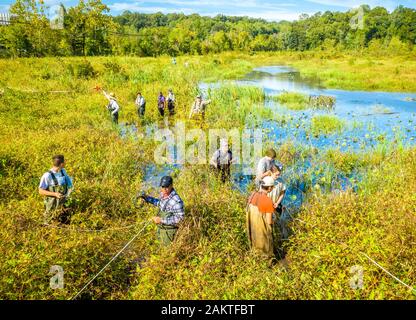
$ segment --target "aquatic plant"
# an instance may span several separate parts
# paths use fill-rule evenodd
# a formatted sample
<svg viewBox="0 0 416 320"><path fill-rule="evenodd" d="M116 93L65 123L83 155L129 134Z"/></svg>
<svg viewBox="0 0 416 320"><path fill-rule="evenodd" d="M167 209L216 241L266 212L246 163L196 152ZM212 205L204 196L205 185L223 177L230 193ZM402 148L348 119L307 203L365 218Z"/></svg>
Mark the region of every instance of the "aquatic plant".
<svg viewBox="0 0 416 320"><path fill-rule="evenodd" d="M308 96L304 94L295 92L284 92L279 95L275 97L273 97L276 101L280 103L289 109L294 110L303 110L307 108L308 108Z"/></svg>
<svg viewBox="0 0 416 320"><path fill-rule="evenodd" d="M119 57L112 58L129 77L125 82L105 82L113 67L105 68L106 57L87 58L95 72L86 77L68 73L65 64L76 64L79 59L28 59L0 60L0 87L0 240L0 297L4 299L69 299L156 213L155 209L134 201L136 193L144 187L146 168L154 163L153 155L155 144L149 131L167 126L156 112L157 93L173 87L177 100L177 121L186 119L200 81L240 77L255 65L280 62L284 57L288 62L305 63L319 59L306 53L300 61L297 53L249 56L225 53L221 55L177 57L178 65L172 66L168 57L151 58ZM290 212L294 219L291 223L292 236L285 242L286 260L272 267L249 251L245 230L245 203L248 197L230 184L224 184L205 166L186 165L175 171L175 187L186 203L186 217L174 246L165 251L159 249L154 237L155 227L151 224L115 262L92 283L80 298L85 299L331 299L414 299L415 295L371 263L362 253L368 255L409 285L415 284L415 234L416 154L414 148L389 144L387 136L367 153L353 154L336 150L325 151L309 146L299 146L292 141L268 137L264 145L276 147L279 159L285 164L285 177L290 185L309 192L300 212ZM207 111L206 128L235 126L242 130L252 114L253 124L261 126L274 121L283 126L296 121L289 116L279 117L264 106L264 93L256 87L239 88L225 84L209 92L208 97L213 100ZM67 228L40 227L43 208L42 200L37 191L40 175L50 168L50 157L56 153L64 153L67 160L67 171L74 180L72 224ZM98 85L106 86L117 94L121 106L120 117L121 128L137 124L137 135L122 136L110 122L103 97L93 89ZM330 115L314 115L314 127L318 134L330 134L342 129L338 118ZM341 174L353 174L357 167L360 171L357 192L350 190L335 192L331 188ZM51 290L49 269L52 265L61 265L65 273L64 290ZM350 268L355 265L364 267L364 287L358 291L350 287ZM139 89L147 99L146 119L138 120L133 98ZM343 73L349 57L322 61L321 68L339 68ZM355 79L351 74L337 84L357 85L363 75L358 68ZM399 88L403 81L395 78L393 88ZM189 128L199 127L198 123L187 121ZM370 131L368 140L375 138L376 133ZM358 56L354 63L360 65L363 60ZM409 60L409 74L414 69ZM293 192L290 201L298 200ZM307 122L299 122L301 130ZM317 191L310 191L317 184Z"/></svg>
<svg viewBox="0 0 416 320"><path fill-rule="evenodd" d="M311 131L313 135L328 134L333 134L342 130L344 126L345 125L343 121L336 116L332 115L317 115L312 117L311 122Z"/></svg>

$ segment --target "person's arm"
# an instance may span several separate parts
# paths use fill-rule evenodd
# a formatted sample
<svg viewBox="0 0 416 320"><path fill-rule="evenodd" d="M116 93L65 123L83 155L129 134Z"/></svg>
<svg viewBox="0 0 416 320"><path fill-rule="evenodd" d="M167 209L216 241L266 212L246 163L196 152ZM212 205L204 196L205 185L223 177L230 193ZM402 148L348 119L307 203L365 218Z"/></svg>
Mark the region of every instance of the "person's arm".
<svg viewBox="0 0 416 320"><path fill-rule="evenodd" d="M194 102L191 108L191 111L189 117L189 119L191 119L193 115L195 107L195 103Z"/></svg>
<svg viewBox="0 0 416 320"><path fill-rule="evenodd" d="M182 201L179 201L173 206L172 210L168 216L160 220L162 224L167 225L176 225L183 219L184 215L184 206Z"/></svg>
<svg viewBox="0 0 416 320"><path fill-rule="evenodd" d="M285 191L282 191L276 202L274 203L274 207L277 208L278 206L282 201L285 195Z"/></svg>
<svg viewBox="0 0 416 320"><path fill-rule="evenodd" d="M160 200L154 197L148 196L146 195L142 197L145 202L153 205L156 206L158 205Z"/></svg>
<svg viewBox="0 0 416 320"><path fill-rule="evenodd" d="M273 213L266 213L266 223L270 225L274 224L273 223Z"/></svg>
<svg viewBox="0 0 416 320"><path fill-rule="evenodd" d="M261 176L262 179L267 176L268 176L272 175L272 171L268 170L269 171L265 171Z"/></svg>
<svg viewBox="0 0 416 320"><path fill-rule="evenodd" d="M257 176L258 176L260 180L267 176L271 175L271 171L269 170L266 171L266 164L262 161L260 161L257 168Z"/></svg>
<svg viewBox="0 0 416 320"><path fill-rule="evenodd" d="M47 173L43 175L40 181L39 187L38 190L40 195L44 196L55 197L59 199L63 197L63 195L62 194L58 192L54 192L47 190L48 188L48 183L47 181L48 173Z"/></svg>
<svg viewBox="0 0 416 320"><path fill-rule="evenodd" d="M269 198L267 197L268 204L267 202L266 207L266 223L270 225L274 224L273 223L273 213L275 210L273 203L273 201Z"/></svg>
<svg viewBox="0 0 416 320"><path fill-rule="evenodd" d="M110 101L111 101L111 98L109 94L107 94L107 92L103 90L102 91L103 93L106 98Z"/></svg>
<svg viewBox="0 0 416 320"><path fill-rule="evenodd" d="M53 192L40 188L39 189L39 194L43 196L46 196L55 197L59 199L64 197L65 196L58 192Z"/></svg>

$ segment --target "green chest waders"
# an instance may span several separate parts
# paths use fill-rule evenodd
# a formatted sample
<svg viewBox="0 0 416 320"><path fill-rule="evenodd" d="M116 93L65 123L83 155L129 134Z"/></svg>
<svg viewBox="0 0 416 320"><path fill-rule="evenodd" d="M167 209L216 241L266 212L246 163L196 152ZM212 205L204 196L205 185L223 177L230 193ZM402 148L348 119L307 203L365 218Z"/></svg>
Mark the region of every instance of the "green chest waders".
<svg viewBox="0 0 416 320"><path fill-rule="evenodd" d="M160 242L162 246L169 246L173 241L178 228L177 226L166 225L162 224L158 224L157 227L157 233L158 239ZM169 216L169 213L165 212L167 204L167 202L162 210L162 207L159 211L159 217L163 219L164 219Z"/></svg>
<svg viewBox="0 0 416 320"><path fill-rule="evenodd" d="M55 197L46 196L44 202L45 206L44 219L44 223L48 223L59 216L64 206L66 199L64 198L59 199ZM58 185L58 181L55 175L52 171L48 171L51 175L53 181L53 185L48 186L48 191L53 192L58 192L62 194L66 194L68 189L66 183L63 185ZM65 176L62 170L60 175Z"/></svg>

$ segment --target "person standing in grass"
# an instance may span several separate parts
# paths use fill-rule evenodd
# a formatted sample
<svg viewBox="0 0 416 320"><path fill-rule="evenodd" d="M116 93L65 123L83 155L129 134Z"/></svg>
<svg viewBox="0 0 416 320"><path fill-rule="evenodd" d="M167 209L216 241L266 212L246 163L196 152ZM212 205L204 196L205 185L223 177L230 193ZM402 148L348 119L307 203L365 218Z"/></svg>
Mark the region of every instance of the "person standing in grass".
<svg viewBox="0 0 416 320"><path fill-rule="evenodd" d="M175 104L175 96L172 90L173 89L169 89L168 91L167 102L167 106L169 111L169 115L174 115L175 111L174 112Z"/></svg>
<svg viewBox="0 0 416 320"><path fill-rule="evenodd" d="M203 121L205 117L205 114L207 105L211 103L211 100L203 100L201 95L197 95L196 99L193 104L191 108L191 113L190 111L189 119L191 119L192 118L194 114L200 114L202 118Z"/></svg>
<svg viewBox="0 0 416 320"><path fill-rule="evenodd" d="M179 223L184 219L184 203L173 187L173 179L169 176L163 176L160 182L160 198L158 199L144 194L140 197L146 202L158 207L159 209L159 214L151 219L157 226L157 235L159 240L163 246L168 246L172 243L177 232Z"/></svg>
<svg viewBox="0 0 416 320"><path fill-rule="evenodd" d="M282 213L283 209L282 202L284 198L286 190L286 186L282 180L280 179L283 168L283 166L279 164L272 168L272 173L271 177L274 179L275 183L273 190L267 195L272 199L275 210L276 215L276 219L279 219Z"/></svg>
<svg viewBox="0 0 416 320"><path fill-rule="evenodd" d="M136 97L135 104L136 105L139 118L145 117L144 116L145 112L146 102L145 98L142 96L141 92L138 92Z"/></svg>
<svg viewBox="0 0 416 320"><path fill-rule="evenodd" d="M219 174L223 183L224 183L229 179L231 175L230 171L233 160L232 152L229 148L228 143L226 139L221 139L220 144L220 148L215 151L210 161L210 164L215 171Z"/></svg>
<svg viewBox="0 0 416 320"><path fill-rule="evenodd" d="M73 184L71 179L67 174L64 168L65 166L65 160L63 155L55 155L52 159L53 163L53 167L41 177L39 188L39 194L45 197L44 204L45 204L44 221L45 226L54 220L62 220L65 213L68 213L67 200L73 188Z"/></svg>
<svg viewBox="0 0 416 320"><path fill-rule="evenodd" d="M259 162L257 166L255 182L257 187L259 187L262 179L268 176L272 176L272 171L275 166L275 160L277 155L275 150L273 149L268 149L266 152L265 156L259 160Z"/></svg>
<svg viewBox="0 0 416 320"><path fill-rule="evenodd" d="M278 243L279 239L283 239L284 235L287 234L287 228L285 218L283 215L283 207L282 202L284 198L286 191L286 186L281 179L281 174L283 169L283 165L277 165L273 169L272 177L275 181L273 190L268 193L268 197L272 199L274 210L273 217L274 225L276 226L273 230L273 237L276 250L280 247ZM282 252L279 250L275 251L282 256Z"/></svg>
<svg viewBox="0 0 416 320"><path fill-rule="evenodd" d="M166 103L166 100L162 92L160 92L158 98L158 110L159 112L162 117L164 116L164 112Z"/></svg>
<svg viewBox="0 0 416 320"><path fill-rule="evenodd" d="M108 94L107 92L103 90L103 93L105 97L109 100L109 104L107 105L107 109L109 110L112 120L114 124L118 124L119 110L120 108L117 101L115 94L113 93Z"/></svg>
<svg viewBox="0 0 416 320"><path fill-rule="evenodd" d="M252 193L248 201L248 205L246 217L246 225L251 249L261 253L269 258L273 258L274 254L273 245L273 220L272 216L275 209L272 201L268 194L274 189L274 180L271 176L267 176L261 180L261 185L260 190Z"/></svg>

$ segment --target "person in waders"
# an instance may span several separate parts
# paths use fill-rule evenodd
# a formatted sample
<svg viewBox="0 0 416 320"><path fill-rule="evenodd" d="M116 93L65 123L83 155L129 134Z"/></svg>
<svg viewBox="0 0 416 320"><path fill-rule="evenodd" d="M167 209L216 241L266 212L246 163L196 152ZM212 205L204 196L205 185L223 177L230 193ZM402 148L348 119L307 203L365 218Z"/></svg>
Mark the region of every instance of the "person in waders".
<svg viewBox="0 0 416 320"><path fill-rule="evenodd" d="M260 159L257 166L256 173L255 183L258 188L260 187L261 180L266 177L272 175L273 171L272 169L276 166L275 164L275 160L277 156L276 151L273 149L268 149L264 157Z"/></svg>
<svg viewBox="0 0 416 320"><path fill-rule="evenodd" d="M166 101L165 97L164 97L162 92L160 92L158 98L158 110L161 116L163 117L164 115Z"/></svg>
<svg viewBox="0 0 416 320"><path fill-rule="evenodd" d="M210 165L214 172L218 173L221 178L221 180L224 184L228 179L229 180L231 175L230 171L233 160L232 152L229 147L227 140L223 139L220 142L220 148L215 151L210 161Z"/></svg>
<svg viewBox="0 0 416 320"><path fill-rule="evenodd" d="M271 177L273 178L275 182L273 190L267 195L272 199L274 208L275 208L274 219L272 220L276 220L279 219L283 211L282 201L283 201L286 191L286 186L282 180L280 179L283 168L283 165L279 164L272 168L272 173Z"/></svg>
<svg viewBox="0 0 416 320"><path fill-rule="evenodd" d="M256 191L251 194L249 198L248 203L246 218L248 237L251 249L262 254L263 255L268 258L274 258L273 239L273 233L272 229L273 225L273 213L275 209L272 201L267 194L272 191L274 184L274 179L269 176L262 179L260 191Z"/></svg>
<svg viewBox="0 0 416 320"><path fill-rule="evenodd" d="M107 92L103 90L103 93L105 97L109 100L109 104L107 105L107 109L109 110L112 120L112 121L114 124L118 124L118 120L119 112L120 107L119 107L115 94L113 93L108 94Z"/></svg>
<svg viewBox="0 0 416 320"><path fill-rule="evenodd" d="M144 117L145 113L146 101L144 97L142 96L141 92L138 92L136 97L135 104L137 108L137 112L139 117L140 118Z"/></svg>
<svg viewBox="0 0 416 320"><path fill-rule="evenodd" d="M203 121L205 118L205 114L207 105L211 103L211 100L203 100L201 95L197 95L196 99L193 104L191 108L191 113L190 111L189 119L193 119L192 118L195 114L200 115Z"/></svg>
<svg viewBox="0 0 416 320"><path fill-rule="evenodd" d="M63 222L68 222L69 217L67 217L69 209L67 206L67 200L73 188L72 180L67 174L64 168L65 164L65 160L63 155L56 155L52 158L53 162L53 167L41 177L39 188L39 194L45 197L44 201L45 207L43 224L46 225L54 221Z"/></svg>
<svg viewBox="0 0 416 320"><path fill-rule="evenodd" d="M158 207L159 208L159 212L158 216L152 217L152 221L157 225L157 236L162 246L169 246L173 241L177 232L179 223L184 219L184 203L173 187L173 179L169 176L163 176L160 182L160 198L158 199L144 194L140 197L146 202Z"/></svg>
<svg viewBox="0 0 416 320"><path fill-rule="evenodd" d="M284 198L286 191L286 187L285 183L281 180L281 174L283 169L283 165L277 164L272 170L273 172L271 177L274 179L274 186L271 192L268 193L268 197L272 199L274 209L273 218L274 226L273 231L273 235L274 245L276 253L282 258L285 255L281 248L281 242L286 232L286 223L283 215L284 209L282 202Z"/></svg>
<svg viewBox="0 0 416 320"><path fill-rule="evenodd" d="M174 115L175 111L175 96L172 90L173 89L169 89L168 91L167 102L167 106L169 111L169 115L171 116Z"/></svg>

